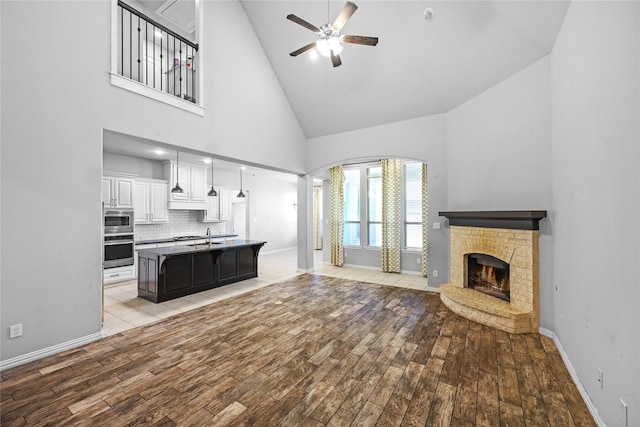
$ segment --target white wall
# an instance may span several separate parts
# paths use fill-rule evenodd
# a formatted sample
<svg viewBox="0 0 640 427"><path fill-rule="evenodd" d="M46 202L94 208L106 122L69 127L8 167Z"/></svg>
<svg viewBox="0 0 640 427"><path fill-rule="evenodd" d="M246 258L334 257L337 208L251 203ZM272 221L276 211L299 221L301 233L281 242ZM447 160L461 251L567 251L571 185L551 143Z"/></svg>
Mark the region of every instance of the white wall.
<svg viewBox="0 0 640 427"><path fill-rule="evenodd" d="M260 253L295 248L297 240L297 213L293 206L296 202L297 192L297 184L294 179L280 180L272 180L266 179L258 174L254 176L249 174L244 177L245 187L250 191L249 198L250 205L248 213L249 219L249 227L251 240L262 240L267 242Z"/></svg>
<svg viewBox="0 0 640 427"><path fill-rule="evenodd" d="M300 172L304 171L304 135L251 26L238 1L203 1L205 27L200 41L201 71L203 77L205 118L176 109L129 92L111 87L106 81L101 92L101 121L106 129L151 140L262 165ZM105 14L105 24L109 24L110 4L104 0L98 3L105 10L94 13ZM105 49L109 49L108 28L105 35Z"/></svg>
<svg viewBox="0 0 640 427"><path fill-rule="evenodd" d="M138 157L109 153L104 152L103 155L103 172L109 172L126 173L138 175L139 177L157 179L165 179L162 162Z"/></svg>
<svg viewBox="0 0 640 427"><path fill-rule="evenodd" d="M328 168L334 165L364 160L388 158L400 158L420 160L428 163L429 199L429 248L428 259L430 274L434 269L444 273L448 271L448 229L433 230L432 223L443 220L438 215L439 211L446 210L447 198L446 146L445 142L446 120L443 114L420 118L311 139L307 141L307 170L326 177ZM356 250L348 248L344 252L349 254L344 263L350 264L380 267L380 252L363 249ZM403 254L403 268L414 268L419 272L419 267L415 261L415 256ZM439 278L429 277L429 287L437 287L447 281L447 274L439 274ZM328 260L329 229L325 225L324 236L325 260ZM329 204L324 202L324 219L329 218L328 212Z"/></svg>
<svg viewBox="0 0 640 427"><path fill-rule="evenodd" d="M551 203L550 144L551 129L549 59L545 57L471 100L447 113L447 147L448 205L451 210L507 210L548 209Z"/></svg>
<svg viewBox="0 0 640 427"><path fill-rule="evenodd" d="M1 194L1 312L2 335L0 357L3 361L99 333L101 314L101 203L102 141L104 129L256 163L297 171L304 171L304 136L238 1L204 2L205 33L202 41L205 117L198 116L109 85L111 3L105 0L86 2L47 1L38 2L1 1L2 98L1 103L2 171ZM9 340L6 327L17 323L23 323L24 336ZM56 226L33 226L53 219ZM23 31L27 21L30 31Z"/></svg>
<svg viewBox="0 0 640 427"><path fill-rule="evenodd" d="M447 142L448 210L543 210L552 211L551 183L551 108L549 58L544 57L473 99L447 113ZM541 326L553 329L553 269L552 218L541 221L539 234L541 321Z"/></svg>
<svg viewBox="0 0 640 427"><path fill-rule="evenodd" d="M555 316L556 332L582 383L605 423L610 426L626 426L621 398L629 405L628 426L640 426L640 342L638 332L640 328L639 306L640 302L638 267L640 263L640 65L640 4L636 2L572 2L551 56L552 110L552 151L554 244ZM604 371L604 388L596 381L598 367Z"/></svg>

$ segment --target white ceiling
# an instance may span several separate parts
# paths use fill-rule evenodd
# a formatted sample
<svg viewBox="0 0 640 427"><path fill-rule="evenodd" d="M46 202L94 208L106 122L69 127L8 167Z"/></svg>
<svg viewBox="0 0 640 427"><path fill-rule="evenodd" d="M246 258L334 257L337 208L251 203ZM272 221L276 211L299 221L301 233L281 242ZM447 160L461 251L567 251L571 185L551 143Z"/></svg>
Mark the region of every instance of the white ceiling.
<svg viewBox="0 0 640 427"><path fill-rule="evenodd" d="M124 0L124 1L151 18L162 24L191 41L195 41L195 0Z"/></svg>
<svg viewBox="0 0 640 427"><path fill-rule="evenodd" d="M446 112L485 91L506 78L550 53L569 5L567 1L520 0L514 1L445 1L355 0L358 9L340 33L379 37L379 43L375 47L346 44L341 54L342 66L333 68L330 59L320 56L313 61L309 51L293 58L289 53L317 39L313 32L286 19L287 14L293 14L319 27L327 22L327 15L333 21L346 1L284 0L239 0L306 135L310 138ZM160 157L152 151L161 146L155 142L105 131L104 151L154 159ZM214 165L223 169L236 170L242 161L234 159L217 159ZM137 0L149 9L158 8L176 0ZM200 162L208 153L180 153L184 161ZM428 7L433 9L435 16L429 23L424 19L424 10ZM165 146L164 158L175 158L175 147ZM257 171L278 174L252 165L244 165ZM179 0L192 4L194 0Z"/></svg>
<svg viewBox="0 0 640 427"><path fill-rule="evenodd" d="M332 22L344 5L346 1L294 1L240 0L282 87L306 135L310 138L445 112L465 102L551 52L569 4L564 1L397 1L354 0L358 9L340 33L380 37L376 47L345 44L341 57L343 65L333 69L330 59L319 56L314 62L308 52L292 58L289 53L317 39L313 32L285 18L291 13L319 27L327 22L327 7ZM430 23L424 19L424 9L431 7L436 15Z"/></svg>

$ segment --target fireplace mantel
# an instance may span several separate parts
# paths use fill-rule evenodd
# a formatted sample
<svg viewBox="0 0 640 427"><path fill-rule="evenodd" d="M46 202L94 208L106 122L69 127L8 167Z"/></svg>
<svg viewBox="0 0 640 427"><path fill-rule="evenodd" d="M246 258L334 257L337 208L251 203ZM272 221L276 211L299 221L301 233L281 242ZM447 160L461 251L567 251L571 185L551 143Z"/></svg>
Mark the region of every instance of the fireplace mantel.
<svg viewBox="0 0 640 427"><path fill-rule="evenodd" d="M515 211L447 211L439 212L439 215L449 219L449 225L474 227L514 229L531 230L539 230L539 221L547 216L547 211L543 210L519 210Z"/></svg>

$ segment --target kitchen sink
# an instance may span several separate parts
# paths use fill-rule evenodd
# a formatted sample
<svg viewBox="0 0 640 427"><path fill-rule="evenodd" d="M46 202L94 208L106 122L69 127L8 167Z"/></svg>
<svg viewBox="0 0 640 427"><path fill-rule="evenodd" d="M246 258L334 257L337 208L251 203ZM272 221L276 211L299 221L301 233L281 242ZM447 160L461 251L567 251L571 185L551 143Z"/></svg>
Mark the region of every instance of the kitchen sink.
<svg viewBox="0 0 640 427"><path fill-rule="evenodd" d="M206 243L192 244L191 244L187 246L200 247L206 247L210 245L219 245L223 243L224 242L211 242L211 244Z"/></svg>

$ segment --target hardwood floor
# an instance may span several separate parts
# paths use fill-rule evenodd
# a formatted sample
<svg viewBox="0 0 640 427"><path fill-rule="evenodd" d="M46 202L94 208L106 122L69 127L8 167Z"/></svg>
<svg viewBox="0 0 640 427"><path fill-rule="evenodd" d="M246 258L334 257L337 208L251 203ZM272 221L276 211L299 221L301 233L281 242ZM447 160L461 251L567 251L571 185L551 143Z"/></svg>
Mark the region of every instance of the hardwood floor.
<svg viewBox="0 0 640 427"><path fill-rule="evenodd" d="M329 426L366 425L395 426L595 426L552 341L536 334L513 335L471 322L450 312L440 303L439 294L307 274L147 325L112 335L98 342L1 372L1 425L62 425Z"/></svg>

